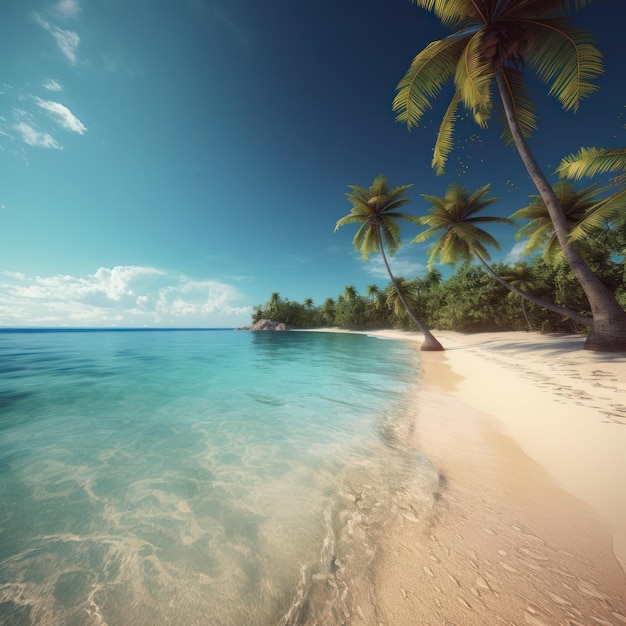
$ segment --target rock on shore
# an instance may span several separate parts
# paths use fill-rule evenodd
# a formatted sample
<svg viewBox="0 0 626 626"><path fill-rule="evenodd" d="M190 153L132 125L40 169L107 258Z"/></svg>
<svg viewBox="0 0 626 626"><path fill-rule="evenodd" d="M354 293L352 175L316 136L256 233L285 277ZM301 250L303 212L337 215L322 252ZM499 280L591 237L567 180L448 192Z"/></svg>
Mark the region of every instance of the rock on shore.
<svg viewBox="0 0 626 626"><path fill-rule="evenodd" d="M281 322L277 322L267 319L261 319L250 326L244 327L236 330L264 331L284 331L289 330L285 324Z"/></svg>

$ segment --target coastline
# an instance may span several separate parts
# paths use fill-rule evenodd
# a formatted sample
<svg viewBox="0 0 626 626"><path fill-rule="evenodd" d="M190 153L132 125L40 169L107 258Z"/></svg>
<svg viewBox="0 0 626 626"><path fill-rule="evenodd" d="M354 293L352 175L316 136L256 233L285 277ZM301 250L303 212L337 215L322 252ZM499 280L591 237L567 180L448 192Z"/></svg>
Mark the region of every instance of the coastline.
<svg viewBox="0 0 626 626"><path fill-rule="evenodd" d="M435 513L425 532L400 515L382 540L373 569L375 597L356 599L356 604L371 604L379 624L535 624L626 624L626 356L583 351L580 336L514 332L463 334L449 331L436 333L447 351L421 353L420 383L409 409L415 417L409 444L435 464L442 478ZM380 338L421 342L420 333L386 330L363 333Z"/></svg>

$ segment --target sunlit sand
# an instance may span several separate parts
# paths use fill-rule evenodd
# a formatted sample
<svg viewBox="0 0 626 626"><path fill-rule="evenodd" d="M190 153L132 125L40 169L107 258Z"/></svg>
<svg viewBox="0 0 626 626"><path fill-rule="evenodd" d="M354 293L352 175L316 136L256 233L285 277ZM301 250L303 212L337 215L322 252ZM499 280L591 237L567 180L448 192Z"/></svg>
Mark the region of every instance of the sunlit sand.
<svg viewBox="0 0 626 626"><path fill-rule="evenodd" d="M626 379L626 355L586 352L581 337L518 332L470 334L439 331L436 335L446 348L445 353L421 353L422 366L413 407L409 407L416 417L410 443L432 461L440 472L441 480L434 517L425 528L400 514L383 539L374 569L376 597L359 599L365 616L375 614L379 624L626 624ZM393 330L367 333L384 338L421 341L420 334Z"/></svg>

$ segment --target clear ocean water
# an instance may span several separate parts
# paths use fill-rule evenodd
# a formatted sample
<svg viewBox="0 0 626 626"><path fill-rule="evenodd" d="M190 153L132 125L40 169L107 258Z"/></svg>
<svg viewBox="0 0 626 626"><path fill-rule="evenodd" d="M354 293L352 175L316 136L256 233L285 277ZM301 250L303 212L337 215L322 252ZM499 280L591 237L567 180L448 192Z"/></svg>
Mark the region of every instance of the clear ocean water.
<svg viewBox="0 0 626 626"><path fill-rule="evenodd" d="M245 625L338 624L349 620L353 585L366 585L378 538L390 516L404 507L429 511L437 473L427 460L401 443L413 419L407 398L419 380L419 353L412 343L348 334L320 333L256 333L221 330L193 331L0 331L0 624L21 625Z"/></svg>

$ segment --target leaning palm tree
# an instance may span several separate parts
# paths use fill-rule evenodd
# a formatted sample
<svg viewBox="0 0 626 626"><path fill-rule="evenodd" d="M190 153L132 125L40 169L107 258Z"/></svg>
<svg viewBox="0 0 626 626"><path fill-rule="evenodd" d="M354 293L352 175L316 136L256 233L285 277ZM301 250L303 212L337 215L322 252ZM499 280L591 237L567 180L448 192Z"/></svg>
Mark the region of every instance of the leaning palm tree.
<svg viewBox="0 0 626 626"><path fill-rule="evenodd" d="M571 10L585 6L590 0L412 0L419 6L433 12L444 24L456 29L454 33L430 44L416 56L399 85L393 107L399 119L410 127L417 125L445 83L454 78L454 94L441 123L434 150L433 166L440 173L453 146L452 137L458 110L462 103L480 127L486 127L495 103L502 116L504 139L515 146L533 182L544 201L563 251L586 295L592 309L593 319L585 345L586 350L626 351L626 314L613 295L593 272L570 241L567 220L549 183L528 146L527 139L536 128L534 109L525 89L522 68L530 68L547 84L564 109L576 111L582 99L597 89L593 81L603 70L601 55L587 31L573 28L568 15ZM492 103L491 86L495 82L499 99Z"/></svg>
<svg viewBox="0 0 626 626"><path fill-rule="evenodd" d="M531 268L527 265L518 263L513 268L509 268L506 275L502 277L505 281L525 293L531 293L534 287L534 280ZM530 331L534 330L526 309L525 302L525 298L521 297L519 299L521 304L522 312ZM515 298L517 294L512 290L508 298Z"/></svg>
<svg viewBox="0 0 626 626"><path fill-rule="evenodd" d="M457 183L450 183L444 197L422 194L431 204L429 213L418 220L420 224L429 228L415 237L412 242L421 243L436 235L440 235L430 247L428 266L432 267L434 261L454 265L460 261L468 261L476 257L491 276L508 289L540 306L571 318L578 323L586 325L590 323L590 318L571 310L553 304L504 280L489 264L490 255L486 247L491 246L500 249L497 240L478 225L483 224L494 223L513 224L509 218L477 215L500 198L488 197L490 185L483 186L470 195L464 187Z"/></svg>
<svg viewBox="0 0 626 626"><path fill-rule="evenodd" d="M367 260L371 252L380 252L388 274L406 311L425 337L420 350L437 351L445 349L414 312L402 294L400 286L391 271L385 251L385 245L392 256L401 245L399 219L416 222L416 217L397 211L411 199L402 196L411 185L400 186L390 190L385 176L381 174L375 178L371 186L367 189L355 185L349 187L352 191L346 194L352 205L350 213L337 221L335 231L345 225L355 223L360 225L353 239L354 248L362 253L363 260Z"/></svg>

